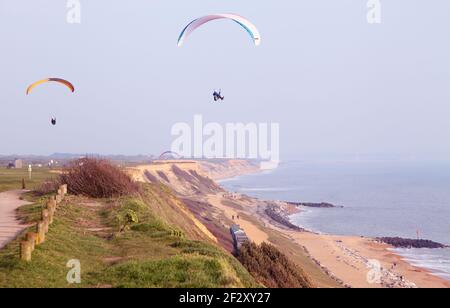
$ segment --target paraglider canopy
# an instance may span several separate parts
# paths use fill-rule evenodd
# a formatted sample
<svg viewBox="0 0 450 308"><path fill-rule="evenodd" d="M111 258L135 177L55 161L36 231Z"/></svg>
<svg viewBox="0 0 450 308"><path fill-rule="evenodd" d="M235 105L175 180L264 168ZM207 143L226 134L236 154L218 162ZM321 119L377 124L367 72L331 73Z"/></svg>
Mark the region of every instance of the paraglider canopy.
<svg viewBox="0 0 450 308"><path fill-rule="evenodd" d="M28 87L26 91L26 95L28 95L37 87L45 83L54 82L61 84L68 88L72 93L75 92L75 88L72 83L66 80L59 78L46 78L33 83ZM56 117L52 117L51 120L51 124L56 127L57 122Z"/></svg>
<svg viewBox="0 0 450 308"><path fill-rule="evenodd" d="M42 84L50 82L54 82L59 83L67 87L72 93L75 92L75 88L73 85L73 84L66 80L59 78L45 78L47 79L40 80L30 85L27 89L26 94L29 95L33 90L35 88Z"/></svg>
<svg viewBox="0 0 450 308"><path fill-rule="evenodd" d="M180 35L178 41L178 47L182 46L187 37L198 28L207 23L214 20L221 19L227 19L232 20L238 24L247 31L250 36L254 42L257 47L261 44L261 37L259 32L255 25L245 18L239 15L235 14L214 14L199 18L193 21L186 26Z"/></svg>
<svg viewBox="0 0 450 308"><path fill-rule="evenodd" d="M175 152L171 151L165 151L167 152L163 152L159 157L160 160L165 159L182 159L183 157L183 156Z"/></svg>

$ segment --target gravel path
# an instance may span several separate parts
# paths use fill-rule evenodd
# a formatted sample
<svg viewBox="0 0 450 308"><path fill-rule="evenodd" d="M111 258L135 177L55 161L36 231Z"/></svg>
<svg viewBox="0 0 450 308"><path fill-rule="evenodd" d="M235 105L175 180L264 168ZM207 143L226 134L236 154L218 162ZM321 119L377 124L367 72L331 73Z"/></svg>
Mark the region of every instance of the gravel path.
<svg viewBox="0 0 450 308"><path fill-rule="evenodd" d="M27 191L21 190L14 190L0 193L0 249L2 249L6 244L15 239L18 234L25 229L25 226L18 221L16 215L16 209L22 206L30 203L26 201L20 200L20 196Z"/></svg>

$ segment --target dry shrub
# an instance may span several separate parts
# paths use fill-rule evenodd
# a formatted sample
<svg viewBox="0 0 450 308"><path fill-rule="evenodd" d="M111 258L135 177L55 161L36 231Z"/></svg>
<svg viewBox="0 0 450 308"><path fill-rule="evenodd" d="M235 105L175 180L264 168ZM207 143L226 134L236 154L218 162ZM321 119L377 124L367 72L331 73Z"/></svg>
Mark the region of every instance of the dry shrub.
<svg viewBox="0 0 450 308"><path fill-rule="evenodd" d="M266 243L259 245L252 243L246 243L240 249L238 257L239 260L254 278L268 288L309 288L313 287L309 279L306 275L297 265L292 262L281 252L275 247Z"/></svg>
<svg viewBox="0 0 450 308"><path fill-rule="evenodd" d="M68 189L71 194L80 195L96 198L109 198L137 194L139 191L139 187L124 171L107 160L88 158L83 158L73 162L65 169L60 177L60 182L68 185Z"/></svg>

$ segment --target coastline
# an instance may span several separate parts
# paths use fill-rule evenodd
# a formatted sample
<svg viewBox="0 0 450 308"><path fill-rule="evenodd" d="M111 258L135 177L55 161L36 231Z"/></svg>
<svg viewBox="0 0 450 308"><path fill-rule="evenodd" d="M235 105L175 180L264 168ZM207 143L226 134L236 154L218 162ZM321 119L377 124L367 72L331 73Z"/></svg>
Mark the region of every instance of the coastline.
<svg viewBox="0 0 450 308"><path fill-rule="evenodd" d="M316 245L312 243L317 241L324 247L329 247L329 251L334 255L339 249L352 259L349 265L356 261L367 268L369 273L370 267L377 266L376 260L380 261L384 279L381 283L386 287L450 287L450 282L436 275L427 269L422 267L418 267L407 261L393 246L379 242L377 239L358 236L341 236L329 234L323 234L313 230L309 230L303 226L296 226L301 230L294 230L288 223L287 225L282 223L283 227L278 226L269 220L265 222L275 229L288 235L301 245L303 245L312 259L321 267L333 278L337 280L344 286L361 286L369 283L364 287L372 287L378 284L352 278L336 264L332 264L329 269L326 265L334 262L324 257L320 257L326 252L321 249L317 249ZM267 202L276 204L281 210L278 214L288 222L293 225L290 216L296 214L301 214L303 210L307 210L308 206L294 206L294 202L268 201L259 200L254 198L256 202ZM244 173L230 178L224 179L220 179L219 182L232 180L240 176L244 176L249 174ZM261 219L266 219L264 213L259 213ZM338 256L342 261L339 261L345 264L347 262ZM349 267L356 268L355 264ZM395 272L393 267L396 263Z"/></svg>
<svg viewBox="0 0 450 308"><path fill-rule="evenodd" d="M278 209L278 214L286 219L297 210L286 202L261 200L241 194L226 191L219 184L224 181L231 180L235 177L258 173L256 166L242 161L234 161L230 165L222 164L217 168L214 163L194 162L180 167L191 173L195 171L211 180L218 188L211 189L211 185L206 189L197 189L201 187L196 183L194 191L191 183L180 180L180 175L172 175L170 169L174 166L169 162L165 164L172 167L140 167L140 171L151 169L155 178L163 169L169 181L167 182L176 192L184 197L194 201L207 203L212 209L213 213L211 217L218 220L225 227L238 223L245 231L250 239L256 243L269 242L291 256L294 262L307 269L318 283L318 287L390 288L450 288L450 283L422 268L416 267L406 261L398 254L392 250L393 247L379 242L374 239L355 236L343 236L320 234L304 230L295 230L290 226L274 219L266 213L268 208ZM227 172L221 173L224 168ZM205 214L200 213L199 218Z"/></svg>
<svg viewBox="0 0 450 308"><path fill-rule="evenodd" d="M360 236L361 238L369 240L378 245L388 253L394 254L399 260L404 262L417 269L416 271L422 271L444 281L445 285L450 285L450 277L447 273L440 271L439 266L436 268L436 264L426 265L427 264L433 263L433 260L427 259L423 259L422 255L436 255L436 251L450 248L447 245L428 240L420 239L408 239L397 237L376 237ZM338 237L339 235L331 233L325 233L317 230L309 229L305 226L293 222L292 218L295 216L304 214L309 210L310 206L297 206L294 212L285 212L286 220L309 232L313 233L317 235ZM341 237L356 237L359 235L342 235ZM344 208L341 206L333 206L333 208ZM292 202L288 202L288 204L292 204ZM441 261L434 261L439 263Z"/></svg>

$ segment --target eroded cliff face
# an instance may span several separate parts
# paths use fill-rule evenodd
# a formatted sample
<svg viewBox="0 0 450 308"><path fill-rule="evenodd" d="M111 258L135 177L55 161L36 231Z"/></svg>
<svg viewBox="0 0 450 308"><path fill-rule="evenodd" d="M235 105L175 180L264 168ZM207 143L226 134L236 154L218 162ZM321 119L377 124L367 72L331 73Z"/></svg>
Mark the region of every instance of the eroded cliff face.
<svg viewBox="0 0 450 308"><path fill-rule="evenodd" d="M214 180L221 180L238 176L243 175L260 172L260 168L258 163L250 161L244 160L227 160L223 161L204 161L200 162L200 168L203 173Z"/></svg>
<svg viewBox="0 0 450 308"><path fill-rule="evenodd" d="M245 174L258 172L259 168L257 164L242 160L193 161L181 160L173 160L171 161L156 161L151 164L138 166L128 169L131 175L135 181L154 184L157 187L167 187L169 190L166 195L182 201L165 203L175 205L178 213L182 215L197 232L201 231L203 237L219 245L229 251L232 251L232 245L228 227L224 223L223 219L218 218L213 209L204 199L208 195L221 195L226 193L222 188L215 180L237 176ZM165 218L173 223L181 223L171 220L181 215L172 215L174 217L167 217ZM162 211L159 215L163 215L165 211ZM198 234L193 238L199 238Z"/></svg>
<svg viewBox="0 0 450 308"><path fill-rule="evenodd" d="M255 173L259 171L259 166L251 162L243 160L228 160L206 161L182 161L156 161L152 164L148 165L143 165L132 168L130 172L135 180L143 182L158 183L162 183L172 188L178 194L184 196L200 195L221 192L222 188L213 181L251 173Z"/></svg>
<svg viewBox="0 0 450 308"><path fill-rule="evenodd" d="M233 250L233 243L229 228L237 223L245 230L251 241L260 244L266 242L272 244L281 252L286 255L306 273L318 286L329 287L339 287L338 283L328 276L305 252L304 247L289 240L289 236L281 232L294 232L294 230L286 228L281 221L277 222L265 213L265 209L272 205L279 211L294 208L286 203L278 203L261 200L225 191L216 181L241 175L260 172L259 164L242 160L189 161L185 160L177 161L156 161L152 164L134 167L130 172L135 180L152 184L166 190L180 201L176 210L184 214L181 222L171 222L177 224L182 223L187 229L191 227L210 243L227 251L231 254Z"/></svg>

